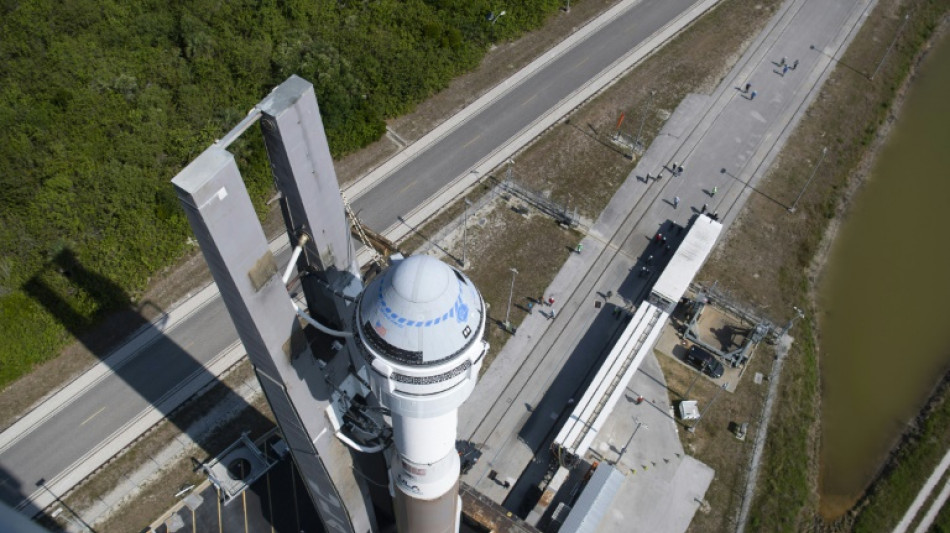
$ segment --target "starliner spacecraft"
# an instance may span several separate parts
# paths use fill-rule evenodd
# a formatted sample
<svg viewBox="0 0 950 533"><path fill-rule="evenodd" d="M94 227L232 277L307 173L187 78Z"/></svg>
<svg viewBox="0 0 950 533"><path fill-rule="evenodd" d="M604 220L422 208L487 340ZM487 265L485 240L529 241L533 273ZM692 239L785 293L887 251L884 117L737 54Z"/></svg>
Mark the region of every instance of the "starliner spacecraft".
<svg viewBox="0 0 950 533"><path fill-rule="evenodd" d="M353 533L376 532L394 528L403 533L457 533L460 524L459 457L455 447L458 408L472 392L488 344L483 340L486 318L485 303L471 281L461 272L430 256L416 256L395 260L364 287L312 84L294 75L265 97L234 129L203 152L172 180L182 205L302 478L327 531ZM289 265L282 267L266 239L229 145L256 122L260 123L290 245ZM295 299L298 281L303 297Z"/></svg>

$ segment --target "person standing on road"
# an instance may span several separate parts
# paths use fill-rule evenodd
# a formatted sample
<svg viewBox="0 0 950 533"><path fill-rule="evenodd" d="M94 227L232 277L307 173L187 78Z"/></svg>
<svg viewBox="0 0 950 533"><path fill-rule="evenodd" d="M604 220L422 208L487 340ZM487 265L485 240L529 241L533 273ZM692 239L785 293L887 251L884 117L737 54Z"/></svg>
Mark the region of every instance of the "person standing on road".
<svg viewBox="0 0 950 533"><path fill-rule="evenodd" d="M748 94L751 88L751 83L746 83L744 88L744 92Z"/></svg>
<svg viewBox="0 0 950 533"><path fill-rule="evenodd" d="M674 196L673 202L673 206L674 208L678 208L678 205L680 201L680 199L678 196Z"/></svg>
<svg viewBox="0 0 950 533"><path fill-rule="evenodd" d="M750 100L754 100L757 94L757 91L753 90L750 94Z"/></svg>
<svg viewBox="0 0 950 533"><path fill-rule="evenodd" d="M711 192L710 196L713 197L717 194L718 190L718 186L714 186Z"/></svg>

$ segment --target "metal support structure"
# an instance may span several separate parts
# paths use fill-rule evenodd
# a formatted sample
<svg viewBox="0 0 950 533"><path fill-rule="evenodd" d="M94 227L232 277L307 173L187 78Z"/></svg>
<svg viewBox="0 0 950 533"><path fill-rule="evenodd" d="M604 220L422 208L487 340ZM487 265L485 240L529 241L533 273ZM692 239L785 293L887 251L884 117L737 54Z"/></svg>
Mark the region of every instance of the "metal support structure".
<svg viewBox="0 0 950 533"><path fill-rule="evenodd" d="M804 317L804 312L800 308L793 306L793 308L796 314L791 318L787 324L776 336L776 340L780 339L792 328L795 321L796 320Z"/></svg>
<svg viewBox="0 0 950 533"><path fill-rule="evenodd" d="M323 412L332 405L334 392L350 366L351 342L343 343L339 354L327 339L313 339L305 332L301 317L326 333L347 336L351 330L353 303L363 288L313 86L294 75L266 96L245 119L220 141L207 148L172 180L176 192L275 418L325 530L334 533L378 532L376 500L388 503L389 499L374 498L370 483L382 483L386 478L360 466L364 458L353 454L335 436ZM296 244L291 263L296 266L308 307L307 314L293 302L284 282L292 277L293 267L279 269L245 186L236 159L225 147L259 120L290 242Z"/></svg>

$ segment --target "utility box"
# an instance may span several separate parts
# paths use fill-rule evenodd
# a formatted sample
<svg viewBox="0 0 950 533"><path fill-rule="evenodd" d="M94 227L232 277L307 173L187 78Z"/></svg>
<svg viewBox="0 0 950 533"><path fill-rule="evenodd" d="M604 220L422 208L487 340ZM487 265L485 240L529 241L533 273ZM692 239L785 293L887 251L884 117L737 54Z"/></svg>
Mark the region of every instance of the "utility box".
<svg viewBox="0 0 950 533"><path fill-rule="evenodd" d="M700 418L700 416L697 401L681 401L678 407L680 418L684 420L695 420Z"/></svg>

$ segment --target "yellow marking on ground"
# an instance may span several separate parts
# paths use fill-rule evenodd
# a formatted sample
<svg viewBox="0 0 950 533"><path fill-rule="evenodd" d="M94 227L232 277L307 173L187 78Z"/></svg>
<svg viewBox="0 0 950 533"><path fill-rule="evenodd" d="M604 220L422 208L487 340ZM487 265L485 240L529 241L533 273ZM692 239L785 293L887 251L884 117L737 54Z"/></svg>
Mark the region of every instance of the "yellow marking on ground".
<svg viewBox="0 0 950 533"><path fill-rule="evenodd" d="M192 509L192 519L193 529L193 533L197 533L196 530L196 519L195 515L196 515L195 509Z"/></svg>
<svg viewBox="0 0 950 533"><path fill-rule="evenodd" d="M590 58L591 57L587 56L572 66L568 69L569 71L574 69L582 65L587 62Z"/></svg>
<svg viewBox="0 0 950 533"><path fill-rule="evenodd" d="M84 420L80 425L81 426L85 425L87 423L107 408L104 406L97 411Z"/></svg>
<svg viewBox="0 0 950 533"><path fill-rule="evenodd" d="M536 93L522 103L521 106L525 105L537 97L537 95Z"/></svg>
<svg viewBox="0 0 950 533"><path fill-rule="evenodd" d="M479 134L473 138L463 146L463 148L467 147L472 144L482 136L482 134Z"/></svg>
<svg viewBox="0 0 950 533"><path fill-rule="evenodd" d="M416 181L414 179L413 181L409 183L402 188L401 188L397 194L401 194L407 190L414 185Z"/></svg>
<svg viewBox="0 0 950 533"><path fill-rule="evenodd" d="M244 515L245 533L249 533L248 520L247 516L246 493L245 489L242 493L242 503Z"/></svg>
<svg viewBox="0 0 950 533"><path fill-rule="evenodd" d="M218 517L219 529L219 533L223 533L223 525L221 511L221 505L220 488L216 487L217 496L216 501L217 501Z"/></svg>

